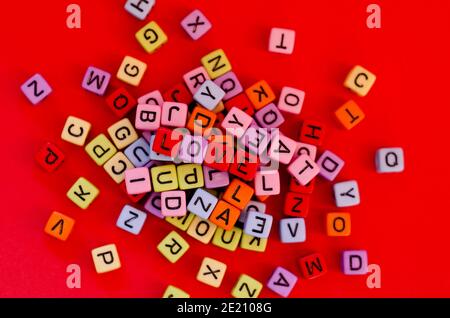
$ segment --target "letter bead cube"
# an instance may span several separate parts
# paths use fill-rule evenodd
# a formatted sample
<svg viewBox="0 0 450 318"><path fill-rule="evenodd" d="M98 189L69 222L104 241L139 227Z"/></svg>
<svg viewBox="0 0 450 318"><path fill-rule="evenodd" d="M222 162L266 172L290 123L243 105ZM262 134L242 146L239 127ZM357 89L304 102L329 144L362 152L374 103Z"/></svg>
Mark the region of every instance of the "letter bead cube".
<svg viewBox="0 0 450 318"><path fill-rule="evenodd" d="M126 147L131 144L139 138L133 126L128 118L124 118L109 127L107 130L111 138L115 145L118 149L122 149Z"/></svg>
<svg viewBox="0 0 450 318"><path fill-rule="evenodd" d="M61 134L61 139L66 141L75 145L82 146L84 145L88 135L91 128L91 124L85 120L72 116L68 116L64 127Z"/></svg>
<svg viewBox="0 0 450 318"><path fill-rule="evenodd" d="M315 179L314 179L305 186L301 185L297 180L296 178L292 177L291 178L289 186L289 191L296 192L294 193L308 194L312 194L314 190L315 183Z"/></svg>
<svg viewBox="0 0 450 318"><path fill-rule="evenodd" d="M129 56L125 56L119 68L116 76L120 80L130 85L135 86L139 86L143 76L147 68L147 64L135 58Z"/></svg>
<svg viewBox="0 0 450 318"><path fill-rule="evenodd" d="M249 99L247 95L245 93L241 93L230 99L226 99L226 95L224 98L225 102L224 103L224 107L225 107L228 112L231 108L236 107L242 110L246 113L251 116L253 116L255 111L252 103Z"/></svg>
<svg viewBox="0 0 450 318"><path fill-rule="evenodd" d="M98 95L103 96L108 86L111 77L110 73L94 67L90 66L87 70L83 79L82 87L87 90Z"/></svg>
<svg viewBox="0 0 450 318"><path fill-rule="evenodd" d="M281 219L279 225L280 223L280 232L281 242L286 243L300 243L306 241L306 231L305 220L302 218L289 218L285 219Z"/></svg>
<svg viewBox="0 0 450 318"><path fill-rule="evenodd" d="M206 166L203 166L203 170L205 187L208 189L212 189L224 187L228 186L230 182L229 180L230 180L228 172L216 170Z"/></svg>
<svg viewBox="0 0 450 318"><path fill-rule="evenodd" d="M242 235L242 231L240 228L234 227L234 228L230 230L226 230L222 228L218 227L216 231L213 238L212 243L214 245L230 251L235 251L237 248L239 244Z"/></svg>
<svg viewBox="0 0 450 318"><path fill-rule="evenodd" d="M317 151L317 147L306 143L298 142L296 148L295 154L294 155L294 159L295 159L304 154L309 156L313 161L316 159Z"/></svg>
<svg viewBox="0 0 450 318"><path fill-rule="evenodd" d="M211 258L205 257L203 260L199 270L197 274L197 280L207 285L218 288L221 284L226 272L227 265L219 261L215 260Z"/></svg>
<svg viewBox="0 0 450 318"><path fill-rule="evenodd" d="M268 239L266 238L261 238L252 236L245 233L243 233L242 236L240 244L240 248L256 252L263 252L266 250Z"/></svg>
<svg viewBox="0 0 450 318"><path fill-rule="evenodd" d="M127 193L132 195L135 194L139 194L146 193L151 191L151 187L149 169L145 167L141 167L139 168L135 168L129 169L125 171L125 181L126 185Z"/></svg>
<svg viewBox="0 0 450 318"><path fill-rule="evenodd" d="M187 209L190 212L204 219L208 219L213 211L216 205L217 205L218 199L213 195L203 189L197 189L192 197L189 202Z"/></svg>
<svg viewBox="0 0 450 318"><path fill-rule="evenodd" d="M265 80L261 80L245 90L248 97L254 106L255 109L258 110L271 103L275 100L276 97L274 93L271 88Z"/></svg>
<svg viewBox="0 0 450 318"><path fill-rule="evenodd" d="M328 213L326 218L327 234L329 236L350 236L351 232L351 218L349 213Z"/></svg>
<svg viewBox="0 0 450 318"><path fill-rule="evenodd" d="M227 57L222 49L218 49L213 51L201 58L201 62L207 71L211 79L213 80L223 75L228 72L232 69L231 65Z"/></svg>
<svg viewBox="0 0 450 318"><path fill-rule="evenodd" d="M131 169L135 167L133 165L130 161L122 152L117 152L114 156L105 163L103 167L104 169L113 180L118 184L125 180L125 172L127 169Z"/></svg>
<svg viewBox="0 0 450 318"><path fill-rule="evenodd" d="M152 192L148 198L144 205L144 209L153 215L161 219L164 219L164 217L161 213L161 193L156 192Z"/></svg>
<svg viewBox="0 0 450 318"><path fill-rule="evenodd" d="M210 78L206 70L203 66L201 66L194 69L183 75L184 82L191 93L192 95L196 95L195 94L205 81L210 80Z"/></svg>
<svg viewBox="0 0 450 318"><path fill-rule="evenodd" d="M186 32L193 40L197 40L204 35L211 29L212 25L210 22L200 10L197 9L188 14L181 22L181 26Z"/></svg>
<svg viewBox="0 0 450 318"><path fill-rule="evenodd" d="M184 216L174 217L165 217L165 221L171 224L179 229L183 231L186 231L195 217L195 215L191 213L187 212Z"/></svg>
<svg viewBox="0 0 450 318"><path fill-rule="evenodd" d="M89 206L99 194L99 190L91 183L87 179L80 177L72 186L68 191L66 195L70 200L82 209L87 209Z"/></svg>
<svg viewBox="0 0 450 318"><path fill-rule="evenodd" d="M209 218L210 221L220 227L226 230L231 230L234 226L239 218L240 210L229 203L223 200L219 200Z"/></svg>
<svg viewBox="0 0 450 318"><path fill-rule="evenodd" d="M117 249L114 243L107 245L103 246L93 249L91 252L96 271L98 274L110 272L118 269L121 267L121 263L119 257Z"/></svg>
<svg viewBox="0 0 450 318"><path fill-rule="evenodd" d="M163 98L160 91L158 90L154 90L138 98L137 102L140 104L155 105L162 106L163 102Z"/></svg>
<svg viewBox="0 0 450 318"><path fill-rule="evenodd" d="M299 264L302 275L305 279L311 279L319 277L325 275L327 272L327 268L324 257L320 253L316 253L304 257L299 260Z"/></svg>
<svg viewBox="0 0 450 318"><path fill-rule="evenodd" d="M273 273L267 284L267 287L279 295L283 297L288 297L294 287L297 283L298 277L289 271L282 267L278 266Z"/></svg>
<svg viewBox="0 0 450 318"><path fill-rule="evenodd" d="M52 172L56 170L63 162L65 157L62 151L57 147L53 144L48 142L40 148L38 152L36 153L35 158L36 162L44 169L48 172Z"/></svg>
<svg viewBox="0 0 450 318"><path fill-rule="evenodd" d="M238 179L234 179L231 183L227 188L222 197L222 199L230 203L236 207L241 210L245 208L250 201L254 193L254 189L250 186Z"/></svg>
<svg viewBox="0 0 450 318"><path fill-rule="evenodd" d="M323 142L325 134L325 127L320 123L316 121L309 120L305 120L302 125L301 128L300 132L299 139L301 142L310 144L316 146L321 146Z"/></svg>
<svg viewBox="0 0 450 318"><path fill-rule="evenodd" d="M23 93L32 104L35 105L42 101L45 98L52 92L52 89L45 79L39 74L35 74L30 78L21 86L21 90Z"/></svg>
<svg viewBox="0 0 450 318"><path fill-rule="evenodd" d="M225 92L211 80L206 80L199 88L193 96L194 100L207 109L213 111L225 95Z"/></svg>
<svg viewBox="0 0 450 318"><path fill-rule="evenodd" d="M45 227L45 233L58 239L64 241L66 241L72 231L73 227L75 223L75 220L61 213L57 212L52 212L52 213Z"/></svg>
<svg viewBox="0 0 450 318"><path fill-rule="evenodd" d="M333 181L337 176L342 169L344 165L344 161L339 157L330 151L326 150L322 155L317 162L317 164L320 168L320 170L319 174L326 179L330 181Z"/></svg>
<svg viewBox="0 0 450 318"><path fill-rule="evenodd" d="M204 182L203 171L202 166L198 164L185 164L177 166L178 183L179 183L180 190L188 190L193 189L200 188L204 186Z"/></svg>
<svg viewBox="0 0 450 318"><path fill-rule="evenodd" d="M252 123L253 121L252 117L243 111L238 108L234 107L228 112L220 126L228 133L238 138L241 138Z"/></svg>
<svg viewBox="0 0 450 318"><path fill-rule="evenodd" d="M365 275L368 270L368 258L367 251L363 250L352 250L348 251L344 251L342 254L342 270L345 275Z"/></svg>
<svg viewBox="0 0 450 318"><path fill-rule="evenodd" d="M278 170L263 170L256 173L254 182L255 184L255 195L260 196L272 195L276 195L280 194L281 185L280 184L280 176Z"/></svg>
<svg viewBox="0 0 450 318"><path fill-rule="evenodd" d="M115 147L104 134L100 134L89 142L86 146L85 150L98 166L101 166L111 158L117 153L117 149Z"/></svg>
<svg viewBox="0 0 450 318"><path fill-rule="evenodd" d="M352 129L354 127L360 123L365 117L365 115L361 108L352 100L346 103L336 110L335 115L340 123L348 130Z"/></svg>
<svg viewBox="0 0 450 318"><path fill-rule="evenodd" d="M269 150L268 154L271 159L279 162L283 164L289 164L294 156L296 152L297 142L290 138L283 135L278 131L273 137Z"/></svg>
<svg viewBox="0 0 450 318"><path fill-rule="evenodd" d="M285 121L284 117L278 108L272 103L271 103L266 106L265 106L256 112L255 117L256 120L261 127L269 129L270 128L277 128L281 126L284 122Z"/></svg>
<svg viewBox="0 0 450 318"><path fill-rule="evenodd" d="M123 87L119 87L119 88L112 92L106 99L106 103L111 109L117 117L122 118L134 108L137 104L137 102L133 96Z"/></svg>
<svg viewBox="0 0 450 318"><path fill-rule="evenodd" d="M190 298L190 295L184 291L174 286L170 285L169 285L166 289L162 297L163 298L172 298L177 299L186 298Z"/></svg>
<svg viewBox="0 0 450 318"><path fill-rule="evenodd" d="M150 146L147 142L142 136L141 138L140 138L125 149L124 153L131 162L135 167L142 167L147 165L150 161Z"/></svg>
<svg viewBox="0 0 450 318"><path fill-rule="evenodd" d="M172 231L161 241L157 247L158 251L172 263L176 262L186 253L190 246L176 231Z"/></svg>
<svg viewBox="0 0 450 318"><path fill-rule="evenodd" d="M224 101L230 100L232 98L243 92L243 89L235 73L231 71L230 71L214 80L214 83L220 87L225 93L223 100Z"/></svg>
<svg viewBox="0 0 450 318"><path fill-rule="evenodd" d="M247 218L244 225L244 232L249 235L260 238L268 238L272 226L273 218L271 215L259 213L260 212L251 211L247 213Z"/></svg>
<svg viewBox="0 0 450 318"><path fill-rule="evenodd" d="M177 171L175 165L163 165L161 166L157 166L150 169L151 173L152 183L154 192L160 192L176 190L178 188Z"/></svg>
<svg viewBox="0 0 450 318"><path fill-rule="evenodd" d="M186 205L186 195L184 191L166 191L161 193L161 215L168 217L183 216L187 214Z"/></svg>
<svg viewBox="0 0 450 318"><path fill-rule="evenodd" d="M290 29L276 28L274 26L271 30L269 41L269 51L271 52L285 54L292 54L294 49L296 32Z"/></svg>
<svg viewBox="0 0 450 318"><path fill-rule="evenodd" d="M140 20L145 20L155 3L155 0L127 0L127 1L124 7L127 12L136 18Z"/></svg>
<svg viewBox="0 0 450 318"><path fill-rule="evenodd" d="M217 115L211 111L208 110L200 106L196 106L192 112L191 116L190 116L186 127L191 131L199 135L203 135L205 131L211 129L216 121Z"/></svg>
<svg viewBox="0 0 450 318"><path fill-rule="evenodd" d="M185 127L187 119L188 111L188 107L185 103L168 102L164 102L161 109L162 113L161 114L161 125L169 127Z"/></svg>
<svg viewBox="0 0 450 318"><path fill-rule="evenodd" d="M258 298L259 295L263 287L263 286L260 282L249 276L245 274L241 274L237 282L233 288L231 293L233 297L238 298Z"/></svg>
<svg viewBox="0 0 450 318"><path fill-rule="evenodd" d="M205 244L208 244L211 240L218 226L208 220L205 220L197 216L196 215L194 219L191 223L187 231L187 234L199 241Z"/></svg>
<svg viewBox="0 0 450 318"><path fill-rule="evenodd" d="M208 141L201 136L192 136L188 134L184 136L184 137L180 145L178 153L178 159L186 163L195 163L199 164L203 163L208 147Z"/></svg>
<svg viewBox="0 0 450 318"><path fill-rule="evenodd" d="M374 84L376 80L376 76L361 66L357 65L351 70L346 79L343 85L348 88L354 92L358 95L362 97L366 96L369 92Z"/></svg>
<svg viewBox="0 0 450 318"><path fill-rule="evenodd" d="M246 223L245 222L248 212L253 211L255 211L261 213L265 213L266 211L266 204L262 202L254 201L250 201L241 213L238 221L242 223Z"/></svg>
<svg viewBox="0 0 450 318"><path fill-rule="evenodd" d="M360 204L360 197L357 180L352 180L350 181L340 182L333 185L334 195L337 207L346 207L355 206Z"/></svg>
<svg viewBox="0 0 450 318"><path fill-rule="evenodd" d="M148 214L129 205L125 205L122 210L116 223L116 226L132 234L137 235L140 233L145 222Z"/></svg>
<svg viewBox="0 0 450 318"><path fill-rule="evenodd" d="M299 115L301 112L305 97L305 92L301 90L289 87L283 87L279 98L278 105L278 109L285 112L294 114Z"/></svg>
<svg viewBox="0 0 450 318"><path fill-rule="evenodd" d="M139 30L135 35L136 38L139 43L144 49L148 53L153 53L169 40L164 32L160 27L155 21L151 21Z"/></svg>
<svg viewBox="0 0 450 318"><path fill-rule="evenodd" d="M292 192L287 192L284 205L284 214L288 216L296 217L300 217L304 218L308 215L310 203L310 194L304 194Z"/></svg>
<svg viewBox="0 0 450 318"><path fill-rule="evenodd" d="M402 148L398 147L396 148L382 148L378 149L376 153L375 160L376 169L378 173L394 173L403 172L405 168L404 157L404 153Z"/></svg>
<svg viewBox="0 0 450 318"><path fill-rule="evenodd" d="M299 157L293 162L288 166L288 171L300 184L304 186L311 182L316 175L319 174L320 170L319 166L307 155L303 155Z"/></svg>

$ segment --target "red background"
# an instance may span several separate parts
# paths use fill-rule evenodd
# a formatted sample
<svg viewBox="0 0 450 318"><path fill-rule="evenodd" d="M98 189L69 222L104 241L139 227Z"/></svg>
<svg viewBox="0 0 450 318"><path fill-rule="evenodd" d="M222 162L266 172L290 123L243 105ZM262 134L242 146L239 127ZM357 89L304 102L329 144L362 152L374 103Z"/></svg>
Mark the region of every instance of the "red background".
<svg viewBox="0 0 450 318"><path fill-rule="evenodd" d="M173 284L196 296L228 297L239 275L246 273L265 283L275 266L282 265L299 275L296 259L311 252L322 252L325 256L331 272L314 281L300 280L291 295L296 297L335 296L450 296L450 276L447 269L450 258L447 252L449 213L447 201L449 173L447 168L448 142L442 142L448 134L448 96L449 50L448 41L450 1L267 1L248 0L212 1L158 1L147 20L155 20L169 36L169 42L153 55L146 54L134 38L134 34L144 23L127 14L123 8L124 1L98 0L76 0L82 9L82 30L69 30L66 26L66 6L73 1L24 1L5 1L0 14L2 46L0 64L3 118L1 122L3 154L1 158L0 271L0 296L103 297L160 297L168 284ZM168 263L156 249L156 244L174 227L151 216L138 237L116 228L115 221L127 198L109 176L89 158L82 148L64 142L59 137L67 115L76 115L94 124L89 139L103 131L116 120L102 98L81 89L81 81L87 67L91 64L115 74L124 55L131 55L148 63L148 70L139 88L128 88L137 96L155 89L163 91L180 82L183 74L199 65L202 56L217 48L224 49L243 85L247 87L259 79L266 79L278 94L284 85L302 88L308 95L300 118L316 119L325 122L329 130L323 149L331 149L347 161L338 180L358 179L362 198L361 205L347 210L352 213L352 235L347 238L332 238L325 236L325 213L336 211L330 183L320 180L313 196L313 206L307 221L307 244L284 245L279 242L277 225L273 230L266 252L262 254L239 249L234 254L211 245L205 246L182 233L192 247L176 265ZM368 250L369 262L381 265L382 289L367 289L365 276L345 277L339 270L339 251L355 248ZM374 169L374 151L382 146L402 146L406 155L406 171L401 174L378 175ZM379 77L368 97L360 98L345 89L342 84L347 72L356 64L362 64ZM123 266L121 270L103 275L96 275L90 255L90 249L109 243L116 243ZM79 176L84 176L100 188L100 196L87 211L81 211L64 194ZM204 255L226 262L228 269L222 287L216 289L197 282L195 276ZM66 162L53 174L46 173L35 164L33 156L45 141L55 142L66 154ZM19 86L37 71L48 80L54 91L44 102L33 108L20 91ZM270 30L272 26L296 29L297 34L294 54L289 56L270 53L266 49ZM77 219L74 231L67 242L60 242L43 233L43 228L53 209ZM213 23L212 31L198 41L192 41L179 26L181 19L195 8L201 9ZM368 117L352 131L345 131L334 118L333 111L350 98L357 100ZM374 2L382 7L382 29L369 31L366 26L366 6ZM66 265L79 264L82 270L82 289L66 288ZM289 116L286 133L295 137L299 118ZM268 210L279 220L282 211L271 200ZM277 296L265 287L261 297ZM114 78L111 84L116 87L119 81Z"/></svg>

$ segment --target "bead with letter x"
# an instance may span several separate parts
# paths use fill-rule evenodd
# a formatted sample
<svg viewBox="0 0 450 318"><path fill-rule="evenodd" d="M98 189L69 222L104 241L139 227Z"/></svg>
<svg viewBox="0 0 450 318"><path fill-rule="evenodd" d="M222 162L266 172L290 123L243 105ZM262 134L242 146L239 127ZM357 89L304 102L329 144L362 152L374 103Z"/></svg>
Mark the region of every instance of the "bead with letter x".
<svg viewBox="0 0 450 318"><path fill-rule="evenodd" d="M197 27L200 25L204 25L206 23L200 20L200 16L196 16L196 18L195 22L188 23L187 25L191 27L193 27L193 28L192 32L195 33L197 31Z"/></svg>

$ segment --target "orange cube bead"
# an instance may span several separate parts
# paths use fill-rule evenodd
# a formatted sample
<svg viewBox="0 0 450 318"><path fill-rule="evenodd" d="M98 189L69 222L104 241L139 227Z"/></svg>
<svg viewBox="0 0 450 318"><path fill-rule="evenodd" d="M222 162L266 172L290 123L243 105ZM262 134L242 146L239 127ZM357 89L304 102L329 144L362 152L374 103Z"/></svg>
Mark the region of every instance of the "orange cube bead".
<svg viewBox="0 0 450 318"><path fill-rule="evenodd" d="M189 119L186 127L192 132L200 132L202 135L206 130L210 130L213 126L216 120L216 114L213 112L205 108L200 106L196 106L193 111Z"/></svg>
<svg viewBox="0 0 450 318"><path fill-rule="evenodd" d="M365 117L365 115L359 106L352 100L350 100L338 109L335 113L337 118L346 129L350 130L361 122Z"/></svg>
<svg viewBox="0 0 450 318"><path fill-rule="evenodd" d="M327 232L328 236L349 236L351 232L351 222L350 213L328 213L326 222Z"/></svg>
<svg viewBox="0 0 450 318"><path fill-rule="evenodd" d="M240 210L235 207L229 203L220 199L217 204L209 218L210 221L220 227L226 230L231 230L234 226L238 220L240 215Z"/></svg>
<svg viewBox="0 0 450 318"><path fill-rule="evenodd" d="M248 97L254 106L257 111L275 100L276 97L274 93L271 88L265 80L261 80L245 90Z"/></svg>
<svg viewBox="0 0 450 318"><path fill-rule="evenodd" d="M45 227L44 232L60 240L65 241L70 234L74 226L75 220L61 213L57 212L52 212L52 213Z"/></svg>
<svg viewBox="0 0 450 318"><path fill-rule="evenodd" d="M222 197L222 199L233 205L241 210L245 208L251 199L254 193L254 189L250 186L238 179L234 179L227 188Z"/></svg>

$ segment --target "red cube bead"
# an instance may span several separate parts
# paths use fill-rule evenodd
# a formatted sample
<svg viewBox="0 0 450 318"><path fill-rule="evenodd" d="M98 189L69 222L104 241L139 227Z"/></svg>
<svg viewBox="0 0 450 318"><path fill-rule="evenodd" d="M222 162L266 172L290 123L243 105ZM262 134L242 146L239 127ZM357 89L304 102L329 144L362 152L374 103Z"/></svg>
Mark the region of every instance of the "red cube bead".
<svg viewBox="0 0 450 318"><path fill-rule="evenodd" d="M312 194L314 190L315 182L316 179L311 180L306 186L301 185L294 177L291 177L289 188L289 191L298 193L307 194Z"/></svg>
<svg viewBox="0 0 450 318"><path fill-rule="evenodd" d="M179 83L170 89L164 92L163 97L165 101L189 104L193 101L192 96L190 92L184 83Z"/></svg>
<svg viewBox="0 0 450 318"><path fill-rule="evenodd" d="M178 153L178 149L181 142L183 136L180 133L164 127L160 127L156 132L152 150L157 153L168 156L174 156Z"/></svg>
<svg viewBox="0 0 450 318"><path fill-rule="evenodd" d="M310 196L304 194L292 192L288 192L285 198L284 210L284 214L288 216L304 218L308 215L310 202Z"/></svg>
<svg viewBox="0 0 450 318"><path fill-rule="evenodd" d="M119 88L112 92L106 99L107 104L112 110L115 114L119 118L123 117L137 105L136 99L123 87L119 87Z"/></svg>
<svg viewBox="0 0 450 318"><path fill-rule="evenodd" d="M241 93L230 99L225 102L224 103L225 108L228 112L229 111L234 107L235 107L243 111L248 114L248 115L253 116L255 112L254 107L250 100L248 98L246 94L242 93Z"/></svg>
<svg viewBox="0 0 450 318"><path fill-rule="evenodd" d="M299 139L302 142L314 145L319 146L322 144L324 137L325 132L324 125L319 122L311 120L305 120L302 125L300 132Z"/></svg>
<svg viewBox="0 0 450 318"><path fill-rule="evenodd" d="M320 253L315 253L302 258L299 261L300 270L302 275L305 279L311 279L319 277L327 273L327 267L325 261L323 257Z"/></svg>
<svg viewBox="0 0 450 318"><path fill-rule="evenodd" d="M40 148L35 157L35 159L42 168L43 168L48 172L52 172L61 165L64 160L65 156L59 148L53 144L48 142Z"/></svg>
<svg viewBox="0 0 450 318"><path fill-rule="evenodd" d="M259 160L256 156L248 152L241 149L237 149L233 162L230 166L229 173L242 179L246 181L250 181L254 179L259 165Z"/></svg>

